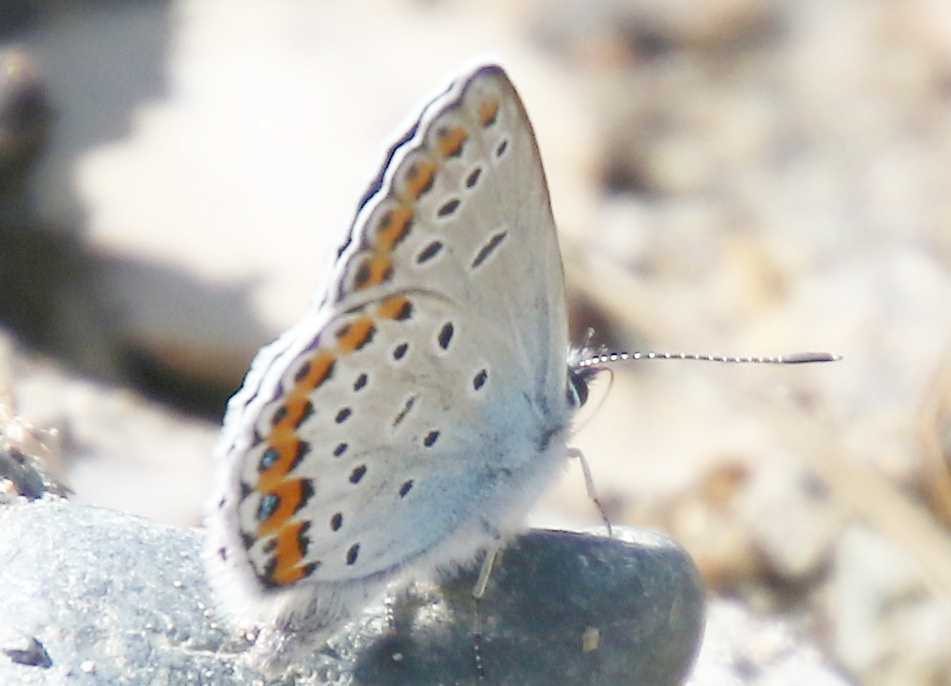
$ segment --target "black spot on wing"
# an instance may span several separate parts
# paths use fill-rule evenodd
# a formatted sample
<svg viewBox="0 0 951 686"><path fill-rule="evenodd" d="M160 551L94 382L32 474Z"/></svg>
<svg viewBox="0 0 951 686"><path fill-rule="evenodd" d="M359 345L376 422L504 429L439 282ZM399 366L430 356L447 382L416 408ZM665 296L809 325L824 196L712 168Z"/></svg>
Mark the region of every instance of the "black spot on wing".
<svg viewBox="0 0 951 686"><path fill-rule="evenodd" d="M307 360L301 365L295 374L294 377L295 382L301 382L305 378L306 378L310 371L311 364L309 360Z"/></svg>
<svg viewBox="0 0 951 686"><path fill-rule="evenodd" d="M461 203L460 199L453 198L439 207L437 211L437 215L442 218L452 215L457 210Z"/></svg>
<svg viewBox="0 0 951 686"><path fill-rule="evenodd" d="M452 322L446 322L441 328L437 339L440 347L444 350L447 350L454 334L454 327Z"/></svg>
<svg viewBox="0 0 951 686"><path fill-rule="evenodd" d="M347 565L353 565L357 560L360 548L360 544L353 544L349 549L346 556L346 561Z"/></svg>
<svg viewBox="0 0 951 686"><path fill-rule="evenodd" d="M366 474L367 468L365 465L360 465L353 470L350 475L349 480L351 483L355 484L359 483Z"/></svg>
<svg viewBox="0 0 951 686"><path fill-rule="evenodd" d="M483 387L488 377L487 370L481 369L473 378L473 386L474 390L478 391Z"/></svg>
<svg viewBox="0 0 951 686"><path fill-rule="evenodd" d="M253 448L262 443L264 439L255 427L253 433L251 443L249 447Z"/></svg>
<svg viewBox="0 0 951 686"><path fill-rule="evenodd" d="M477 167L472 170L466 178L465 183L466 188L471 189L475 187L481 177L482 171L482 167Z"/></svg>
<svg viewBox="0 0 951 686"><path fill-rule="evenodd" d="M443 242L436 240L427 245L415 258L417 264L422 264L434 258L443 248Z"/></svg>
<svg viewBox="0 0 951 686"><path fill-rule="evenodd" d="M416 396L411 396L405 402L404 406L393 420L393 426L396 427L403 421L412 409L416 401Z"/></svg>
<svg viewBox="0 0 951 686"><path fill-rule="evenodd" d="M473 269L479 268L495 251L507 236L507 231L502 231L493 235L481 248L474 259L471 265Z"/></svg>

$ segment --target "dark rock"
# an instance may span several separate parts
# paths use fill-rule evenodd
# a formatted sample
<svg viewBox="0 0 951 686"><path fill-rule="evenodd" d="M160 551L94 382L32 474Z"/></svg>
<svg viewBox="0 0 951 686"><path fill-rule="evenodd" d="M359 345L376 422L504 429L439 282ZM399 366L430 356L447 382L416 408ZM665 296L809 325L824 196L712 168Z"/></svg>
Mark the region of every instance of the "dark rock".
<svg viewBox="0 0 951 686"><path fill-rule="evenodd" d="M700 581L687 554L665 537L627 529L620 532L624 540L566 531L533 530L510 544L496 563L480 610L482 630L481 651L487 683L615 685L624 684L679 684L686 678L702 634L704 599ZM367 642L362 636L356 644L367 646L355 659L354 684L478 683L473 667L472 631L476 621L471 593L478 569L454 576L437 588L415 584L398 596L392 607L395 631Z"/></svg>

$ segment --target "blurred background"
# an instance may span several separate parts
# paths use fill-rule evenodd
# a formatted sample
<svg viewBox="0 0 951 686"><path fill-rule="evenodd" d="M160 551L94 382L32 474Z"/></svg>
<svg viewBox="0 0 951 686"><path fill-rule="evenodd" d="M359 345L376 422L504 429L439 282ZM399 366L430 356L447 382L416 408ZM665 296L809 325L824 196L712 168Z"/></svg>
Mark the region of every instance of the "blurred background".
<svg viewBox="0 0 951 686"><path fill-rule="evenodd" d="M81 502L133 512L168 524L198 526L210 488L213 450L223 409L257 349L296 321L314 296L359 199L391 143L425 102L462 70L486 59L505 65L531 115L547 172L565 260L573 339L616 348L747 354L829 349L846 357L835 365L780 368L647 362L618 367L596 387L574 442L586 455L613 521L663 530L690 550L711 592L708 630L695 684L951 684L951 35L951 9L944 0L645 0L469 3L432 0L374 2L190 0L133 2L4 0L0 12L0 442L38 459ZM532 514L535 526L595 526L599 520L575 464Z"/></svg>

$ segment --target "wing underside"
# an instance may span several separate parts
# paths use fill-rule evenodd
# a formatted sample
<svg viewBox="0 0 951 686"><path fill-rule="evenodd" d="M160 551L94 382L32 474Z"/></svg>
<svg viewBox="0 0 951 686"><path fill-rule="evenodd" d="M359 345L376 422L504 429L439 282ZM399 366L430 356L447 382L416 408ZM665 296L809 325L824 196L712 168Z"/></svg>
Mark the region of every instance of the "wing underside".
<svg viewBox="0 0 951 686"><path fill-rule="evenodd" d="M416 127L391 152L376 192L364 201L337 262L323 301L305 320L257 355L242 389L229 404L221 446L222 480L213 515L212 555L227 577L250 593L266 593L307 583L336 582L380 573L435 546L469 520L480 503L491 500L497 473L512 475L512 465L528 459L540 434L561 423L565 393L567 332L562 268L543 170L527 116L510 82L499 67L483 67L454 85L425 109Z"/></svg>

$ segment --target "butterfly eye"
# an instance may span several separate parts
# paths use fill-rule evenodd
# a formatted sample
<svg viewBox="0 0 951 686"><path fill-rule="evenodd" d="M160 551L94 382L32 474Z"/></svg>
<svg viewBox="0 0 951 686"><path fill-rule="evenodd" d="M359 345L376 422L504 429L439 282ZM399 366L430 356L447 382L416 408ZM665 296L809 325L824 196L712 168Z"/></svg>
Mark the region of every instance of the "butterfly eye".
<svg viewBox="0 0 951 686"><path fill-rule="evenodd" d="M589 392L588 385L588 380L591 376L582 372L569 368L568 372L569 382L567 392L568 403L576 409L582 407L587 401Z"/></svg>

